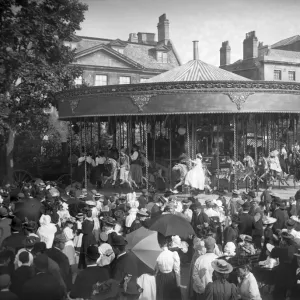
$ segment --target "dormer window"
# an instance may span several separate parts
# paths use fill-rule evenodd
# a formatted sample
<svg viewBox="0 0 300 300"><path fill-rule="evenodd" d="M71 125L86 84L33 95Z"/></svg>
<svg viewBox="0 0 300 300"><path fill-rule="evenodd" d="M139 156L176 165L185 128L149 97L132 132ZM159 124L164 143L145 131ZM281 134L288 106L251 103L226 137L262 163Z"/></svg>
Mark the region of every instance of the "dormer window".
<svg viewBox="0 0 300 300"><path fill-rule="evenodd" d="M120 53L120 54L124 54L124 48L116 47L112 47L112 49Z"/></svg>
<svg viewBox="0 0 300 300"><path fill-rule="evenodd" d="M160 63L168 63L168 54L166 52L158 51L157 52L157 61Z"/></svg>

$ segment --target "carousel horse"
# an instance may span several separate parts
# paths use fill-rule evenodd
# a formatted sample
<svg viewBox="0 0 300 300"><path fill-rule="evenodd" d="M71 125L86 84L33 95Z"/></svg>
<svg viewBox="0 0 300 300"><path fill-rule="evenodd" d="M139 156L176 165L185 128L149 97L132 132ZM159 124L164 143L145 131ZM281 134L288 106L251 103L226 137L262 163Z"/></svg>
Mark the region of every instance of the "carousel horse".
<svg viewBox="0 0 300 300"><path fill-rule="evenodd" d="M179 183L178 183L174 186L174 190L176 190L179 186L183 186L185 181L185 178L188 172L188 168L185 164L179 163L172 168L173 173L174 172L179 172Z"/></svg>

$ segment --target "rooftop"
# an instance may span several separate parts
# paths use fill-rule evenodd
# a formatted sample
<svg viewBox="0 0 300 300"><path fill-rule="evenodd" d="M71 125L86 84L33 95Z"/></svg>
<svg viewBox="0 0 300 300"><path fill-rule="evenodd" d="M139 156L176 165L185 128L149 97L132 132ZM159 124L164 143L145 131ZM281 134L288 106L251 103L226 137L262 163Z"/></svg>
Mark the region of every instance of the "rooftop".
<svg viewBox="0 0 300 300"><path fill-rule="evenodd" d="M276 48L289 45L294 43L298 41L300 41L300 35L296 35L291 37L290 37L282 40L272 45L271 48Z"/></svg>

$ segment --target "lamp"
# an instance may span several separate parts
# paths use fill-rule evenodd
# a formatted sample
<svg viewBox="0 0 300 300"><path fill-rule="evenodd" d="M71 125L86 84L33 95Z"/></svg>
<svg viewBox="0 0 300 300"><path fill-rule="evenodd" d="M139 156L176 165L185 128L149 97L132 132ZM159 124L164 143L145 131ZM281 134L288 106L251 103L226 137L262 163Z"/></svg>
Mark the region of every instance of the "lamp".
<svg viewBox="0 0 300 300"><path fill-rule="evenodd" d="M178 129L178 134L181 135L185 135L186 133L186 128L181 125L180 126Z"/></svg>

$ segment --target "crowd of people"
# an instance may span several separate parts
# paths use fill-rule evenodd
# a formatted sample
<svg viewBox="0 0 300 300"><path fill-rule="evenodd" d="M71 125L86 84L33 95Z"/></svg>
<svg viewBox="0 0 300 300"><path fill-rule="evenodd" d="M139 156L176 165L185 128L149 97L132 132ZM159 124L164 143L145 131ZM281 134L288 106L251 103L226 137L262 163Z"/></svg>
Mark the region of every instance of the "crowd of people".
<svg viewBox="0 0 300 300"><path fill-rule="evenodd" d="M21 191L10 185L0 188L0 299L18 300L103 299L121 299L166 300L170 299L221 300L233 299L252 300L262 299L261 294L266 290L276 299L299 299L300 265L300 225L298 217L300 212L300 192L287 201L280 199L269 185L259 198L253 190L242 194L237 190L233 190L231 199L221 195L194 194L186 199L180 199L170 191L160 196L153 189L143 190L139 198L134 192L122 195L116 194L105 196L94 190L87 190L77 182L63 189L52 182L37 180L33 183L25 184ZM195 233L187 238L181 238L177 235L169 236L157 235L161 251L157 256L155 269L146 271L132 251L128 251L126 236L144 227L149 229L155 220L169 214L174 214L191 224ZM190 267L187 289L182 286L182 266Z"/></svg>

